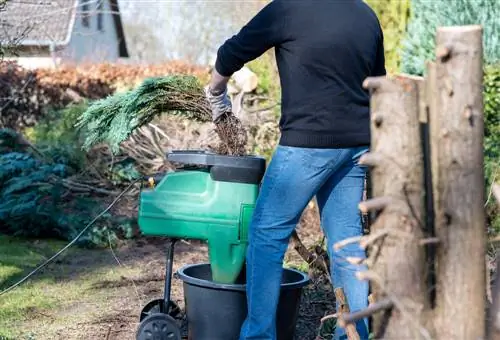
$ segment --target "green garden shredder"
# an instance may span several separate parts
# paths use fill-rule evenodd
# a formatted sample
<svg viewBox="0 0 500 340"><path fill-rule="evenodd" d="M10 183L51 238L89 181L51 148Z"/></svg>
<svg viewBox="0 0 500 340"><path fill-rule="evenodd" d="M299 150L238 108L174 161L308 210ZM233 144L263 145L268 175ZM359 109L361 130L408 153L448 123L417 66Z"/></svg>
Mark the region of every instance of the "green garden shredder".
<svg viewBox="0 0 500 340"><path fill-rule="evenodd" d="M141 233L147 236L167 237L166 263L164 297L150 302L141 310L139 327L137 331L137 340L154 339L181 340L181 334L178 320L181 314L180 308L170 298L173 259L175 242L180 239L194 239L206 241L208 245L209 259L213 282L233 284L244 268L247 243L247 231L258 194L260 182L265 172L266 162L264 158L253 156L234 156L220 155L203 151L173 151L166 156L169 161L180 166L173 171L149 179L149 185L143 186L140 195L138 222Z"/></svg>

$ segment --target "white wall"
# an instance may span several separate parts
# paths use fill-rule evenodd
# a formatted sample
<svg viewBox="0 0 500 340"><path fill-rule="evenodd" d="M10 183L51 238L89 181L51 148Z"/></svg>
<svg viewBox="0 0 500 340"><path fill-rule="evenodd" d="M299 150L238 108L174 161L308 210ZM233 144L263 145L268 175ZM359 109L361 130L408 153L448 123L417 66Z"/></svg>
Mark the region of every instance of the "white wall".
<svg viewBox="0 0 500 340"><path fill-rule="evenodd" d="M111 10L109 1L105 0L103 4L103 31L98 31L97 21L96 4L89 4L89 27L85 27L82 22L82 13L77 13L70 42L62 51L58 51L57 55L62 57L65 62L76 62L80 63L91 62L114 61L118 59L119 55L118 44L118 39L112 15L110 13Z"/></svg>
<svg viewBox="0 0 500 340"><path fill-rule="evenodd" d="M57 64L61 62L61 60L48 57L5 57L4 60L9 61L15 61L21 66L26 69L51 68L57 67Z"/></svg>

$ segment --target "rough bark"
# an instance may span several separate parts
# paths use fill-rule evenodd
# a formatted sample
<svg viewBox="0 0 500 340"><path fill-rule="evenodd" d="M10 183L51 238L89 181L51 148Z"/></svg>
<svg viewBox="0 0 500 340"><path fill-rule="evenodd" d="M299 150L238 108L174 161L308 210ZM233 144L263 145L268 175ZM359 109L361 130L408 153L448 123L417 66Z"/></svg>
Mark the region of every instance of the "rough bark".
<svg viewBox="0 0 500 340"><path fill-rule="evenodd" d="M500 257L497 252L496 265L496 269L495 278L492 296L493 304L490 315L491 315L488 333L488 340L500 340ZM495 197L499 206L500 206L500 183L494 184L492 190Z"/></svg>
<svg viewBox="0 0 500 340"><path fill-rule="evenodd" d="M388 311L375 314L373 318L373 330L376 338L393 339L421 339L430 337L429 331L425 328L424 313L428 305L427 292L425 281L425 254L420 242L423 237L424 210L423 193L423 159L419 125L419 83L421 79L405 76L393 78L378 77L365 80L365 87L371 90L371 128L372 142L371 151L361 159L361 163L371 166L372 189L373 199L361 203L360 208L379 212L371 226L371 234L363 241L368 247L370 255L367 261L369 272L359 274L359 278L370 279L375 303L390 300L393 307Z"/></svg>
<svg viewBox="0 0 500 340"><path fill-rule="evenodd" d="M440 243L437 249L436 327L439 331L436 339L482 339L485 335L485 232L483 156L482 49L482 30L480 26L438 27L436 38L436 50L435 79L428 80L435 85L435 97L430 104L431 143L434 177L433 185L435 216L435 231Z"/></svg>
<svg viewBox="0 0 500 340"><path fill-rule="evenodd" d="M426 213L430 231L435 237L435 209L434 204L438 199L438 193L433 188L436 182L439 162L438 163L437 153L433 151L435 147L431 136L436 135L436 130L438 125L436 111L436 89L436 66L435 62L428 62L426 66L427 74L425 81L425 93L427 105L427 142L429 155L428 156L429 163L427 171L430 171L430 177L428 183L426 183L426 199L431 200L428 205ZM427 247L427 261L429 272L428 281L431 305L432 309L435 307L436 281L436 247Z"/></svg>

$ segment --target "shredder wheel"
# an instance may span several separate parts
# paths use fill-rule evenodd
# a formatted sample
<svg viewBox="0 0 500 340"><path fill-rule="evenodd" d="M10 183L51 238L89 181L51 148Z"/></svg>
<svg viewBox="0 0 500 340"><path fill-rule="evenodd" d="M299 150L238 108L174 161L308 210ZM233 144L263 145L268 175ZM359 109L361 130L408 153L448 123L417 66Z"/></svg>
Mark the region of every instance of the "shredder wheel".
<svg viewBox="0 0 500 340"><path fill-rule="evenodd" d="M141 311L140 316L140 321L144 320L147 316L156 313L161 313L166 314L170 316L176 320L182 320L183 318L182 312L179 306L175 302L170 300L168 304L168 311L164 310L164 299L156 299L151 301L147 304L144 307Z"/></svg>
<svg viewBox="0 0 500 340"><path fill-rule="evenodd" d="M177 324L174 319L170 316L166 314L160 313L156 313L148 315L140 324L136 336L136 340L181 340L181 335L180 330Z"/></svg>

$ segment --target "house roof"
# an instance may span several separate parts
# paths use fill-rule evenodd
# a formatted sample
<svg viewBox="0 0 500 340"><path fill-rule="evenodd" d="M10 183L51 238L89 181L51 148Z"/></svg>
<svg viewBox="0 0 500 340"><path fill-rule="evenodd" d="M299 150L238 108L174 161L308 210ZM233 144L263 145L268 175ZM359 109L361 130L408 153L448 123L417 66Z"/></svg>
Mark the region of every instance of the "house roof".
<svg viewBox="0 0 500 340"><path fill-rule="evenodd" d="M94 4L101 0L8 0L0 18L0 42L4 43L9 42L18 37L23 37L17 44L26 46L33 45L41 46L60 45L68 45L71 36L77 11L81 11L81 7L83 3ZM119 46L120 56L128 57L128 52L118 2L118 0L109 0L114 24L119 41Z"/></svg>

